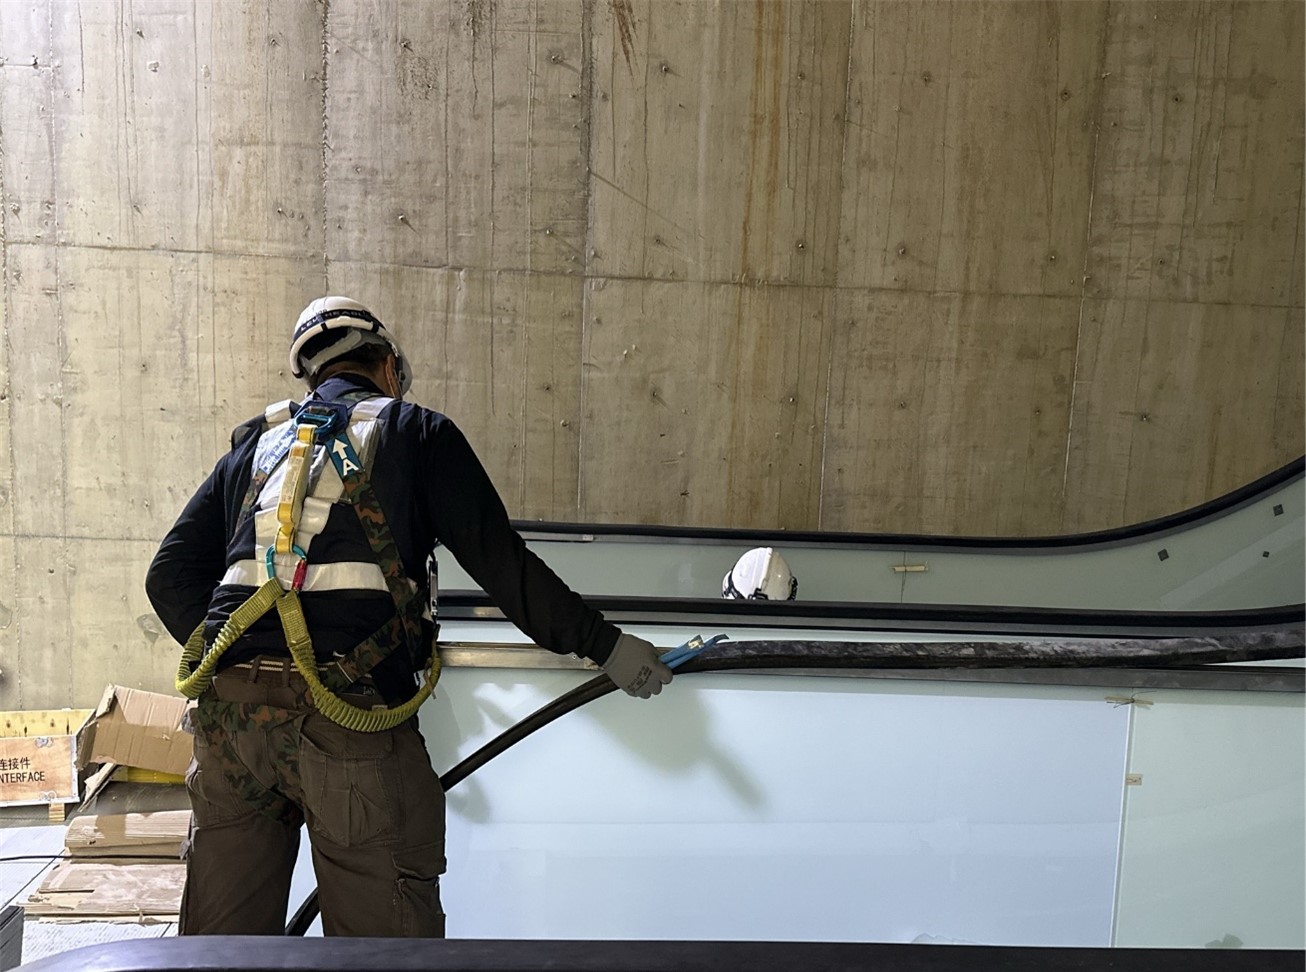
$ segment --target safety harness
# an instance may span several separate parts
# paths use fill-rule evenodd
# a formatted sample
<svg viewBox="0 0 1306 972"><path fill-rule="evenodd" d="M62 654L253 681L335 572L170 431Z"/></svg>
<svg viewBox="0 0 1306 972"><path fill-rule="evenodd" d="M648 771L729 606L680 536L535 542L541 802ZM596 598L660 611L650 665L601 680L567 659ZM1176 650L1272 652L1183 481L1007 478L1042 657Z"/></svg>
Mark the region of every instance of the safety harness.
<svg viewBox="0 0 1306 972"><path fill-rule="evenodd" d="M355 731L376 732L393 728L412 716L433 691L441 669L437 651L423 648L422 611L427 590L406 577L395 541L349 429L358 412L371 423L392 400L357 392L336 403L310 399L298 407L286 402L268 409L269 422L276 409L289 407L290 417L261 438L240 519L255 515L264 486L283 461L287 463L276 508L277 531L274 542L267 545L263 564L268 577L253 595L230 615L206 652L203 621L185 644L176 679L176 689L188 698L198 699L210 685L221 656L259 619L275 607L294 666L305 681L314 707L334 722ZM395 615L356 647L325 666L317 662L299 596L308 572L308 555L296 540L309 487L315 451L324 448L342 483L341 501L352 505L395 605ZM399 648L406 648L415 667L426 653L423 683L414 696L400 706L363 709L342 700L338 694L370 671L379 662ZM288 590L277 576L277 555L297 557ZM366 436L369 447L376 437Z"/></svg>

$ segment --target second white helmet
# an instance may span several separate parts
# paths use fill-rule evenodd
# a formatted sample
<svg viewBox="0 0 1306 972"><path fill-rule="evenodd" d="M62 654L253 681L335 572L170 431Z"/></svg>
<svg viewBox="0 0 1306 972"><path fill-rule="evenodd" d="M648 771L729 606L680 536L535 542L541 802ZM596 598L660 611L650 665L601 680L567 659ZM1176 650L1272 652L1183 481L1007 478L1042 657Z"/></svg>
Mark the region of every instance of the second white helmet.
<svg viewBox="0 0 1306 972"><path fill-rule="evenodd" d="M343 296L327 296L315 299L301 312L293 331L289 357L292 374L297 378L309 378L327 364L366 343L386 343L395 356L401 397L409 390L412 380L410 369L398 343L382 323L357 301ZM305 358L302 351L316 337L329 331L341 331L340 338L315 354Z"/></svg>
<svg viewBox="0 0 1306 972"><path fill-rule="evenodd" d="M734 566L725 576L722 583L722 598L737 599L792 600L797 596L798 582L784 559L773 547L760 547L749 550L739 558Z"/></svg>

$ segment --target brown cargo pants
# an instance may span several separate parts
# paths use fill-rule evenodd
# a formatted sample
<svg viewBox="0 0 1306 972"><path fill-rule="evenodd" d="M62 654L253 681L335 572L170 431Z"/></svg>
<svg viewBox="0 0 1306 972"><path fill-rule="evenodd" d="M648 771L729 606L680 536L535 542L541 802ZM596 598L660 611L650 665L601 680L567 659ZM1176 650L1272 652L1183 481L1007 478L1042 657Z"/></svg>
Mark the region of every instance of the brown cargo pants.
<svg viewBox="0 0 1306 972"><path fill-rule="evenodd" d="M414 719L387 732L362 733L344 729L317 712L308 701L303 680L286 665L256 664L220 672L194 711L195 740L187 781L193 811L187 854L187 876L180 916L180 934L284 934L290 886L303 823L307 822L325 935L444 937L445 919L439 900L439 877L444 871L444 795ZM366 708L381 701L374 695L345 695L346 700Z"/></svg>

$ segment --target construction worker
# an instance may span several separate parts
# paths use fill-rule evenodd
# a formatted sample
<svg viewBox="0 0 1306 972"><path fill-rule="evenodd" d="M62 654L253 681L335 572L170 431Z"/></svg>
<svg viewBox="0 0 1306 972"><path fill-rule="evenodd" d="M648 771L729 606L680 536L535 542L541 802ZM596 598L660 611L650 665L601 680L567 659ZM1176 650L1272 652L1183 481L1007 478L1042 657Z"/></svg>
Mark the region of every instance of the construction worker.
<svg viewBox="0 0 1306 972"><path fill-rule="evenodd" d="M411 381L409 364L391 333L359 302L335 295L310 302L294 326L290 367L312 390L302 404L282 403L234 431L232 444L166 535L146 575L147 594L171 635L188 646L178 673L178 688L194 698L194 757L186 779L193 809L180 928L182 934L282 934L302 824L307 823L326 935L443 937L445 918L438 895L444 869L444 796L413 715L438 673L425 565L441 542L514 623L543 648L591 659L630 695L648 699L672 679L652 645L606 622L524 545L486 473L460 430L444 415L401 400Z"/></svg>
<svg viewBox="0 0 1306 972"><path fill-rule="evenodd" d="M798 588L798 580L781 554L772 547L758 547L745 552L723 578L721 596L727 599L778 600L796 600Z"/></svg>

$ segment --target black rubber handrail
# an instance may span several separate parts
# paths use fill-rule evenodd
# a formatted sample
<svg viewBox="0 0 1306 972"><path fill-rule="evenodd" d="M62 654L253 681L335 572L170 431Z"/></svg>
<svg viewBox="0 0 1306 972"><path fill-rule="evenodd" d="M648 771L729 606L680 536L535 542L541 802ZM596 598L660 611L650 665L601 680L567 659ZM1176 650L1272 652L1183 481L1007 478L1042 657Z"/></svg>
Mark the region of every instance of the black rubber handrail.
<svg viewBox="0 0 1306 972"><path fill-rule="evenodd" d="M773 602L735 599L647 597L616 595L586 595L586 602L617 624L634 616L669 615L722 617L727 624L757 623L773 627L811 627L814 620L829 620L830 626L851 630L899 631L929 629L976 633L1020 629L1021 633L1055 636L1093 631L1131 637L1167 637L1178 631L1216 631L1276 627L1300 622L1306 614L1306 604L1208 612L1103 610L986 605L957 605L799 601ZM440 592L440 618L498 623L505 619L499 607L482 591L452 590ZM694 619L682 623L699 624Z"/></svg>
<svg viewBox="0 0 1306 972"><path fill-rule="evenodd" d="M1303 950L1050 946L1005 946L950 944L946 946L869 942L475 939L336 938L293 941L265 936L187 936L139 939L102 943L48 956L21 967L30 972L360 972L508 972L754 972L759 969L810 970L822 972L1058 972L1302 972Z"/></svg>
<svg viewBox="0 0 1306 972"><path fill-rule="evenodd" d="M815 546L919 547L973 549L1012 548L1041 549L1063 547L1112 545L1149 536L1157 536L1232 512L1306 474L1305 455L1235 490L1186 510L1130 525L1085 533L1034 537L956 536L929 534L885 534L829 531L797 531L628 524L579 523L558 521L513 520L515 529L528 534L557 534L559 540L586 538L604 539L647 538L749 546L796 544Z"/></svg>

